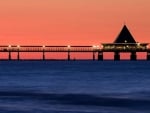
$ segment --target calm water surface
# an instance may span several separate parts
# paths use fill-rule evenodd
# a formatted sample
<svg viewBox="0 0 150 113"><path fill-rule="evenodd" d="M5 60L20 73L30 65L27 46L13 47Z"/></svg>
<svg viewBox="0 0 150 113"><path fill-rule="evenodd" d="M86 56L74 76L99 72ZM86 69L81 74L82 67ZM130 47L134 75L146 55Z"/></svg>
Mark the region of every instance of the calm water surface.
<svg viewBox="0 0 150 113"><path fill-rule="evenodd" d="M1 61L0 64L0 113L150 113L150 62L146 61L121 61L117 62L113 61L104 61L102 62L94 61L34 61Z"/></svg>

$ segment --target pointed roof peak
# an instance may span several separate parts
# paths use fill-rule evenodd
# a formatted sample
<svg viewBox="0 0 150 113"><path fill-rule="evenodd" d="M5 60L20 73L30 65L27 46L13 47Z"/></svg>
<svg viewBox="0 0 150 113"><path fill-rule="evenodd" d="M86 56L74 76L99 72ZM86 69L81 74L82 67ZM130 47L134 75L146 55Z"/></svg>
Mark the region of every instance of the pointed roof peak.
<svg viewBox="0 0 150 113"><path fill-rule="evenodd" d="M121 31L123 31L123 29L125 29L129 31L130 32L126 24L124 24ZM120 33L121 33L121 32L120 31Z"/></svg>
<svg viewBox="0 0 150 113"><path fill-rule="evenodd" d="M124 24L123 28L126 27L127 28L126 24Z"/></svg>
<svg viewBox="0 0 150 113"><path fill-rule="evenodd" d="M125 24L122 29L118 36L114 42L115 43L136 43L136 42L130 32L126 25L127 24Z"/></svg>

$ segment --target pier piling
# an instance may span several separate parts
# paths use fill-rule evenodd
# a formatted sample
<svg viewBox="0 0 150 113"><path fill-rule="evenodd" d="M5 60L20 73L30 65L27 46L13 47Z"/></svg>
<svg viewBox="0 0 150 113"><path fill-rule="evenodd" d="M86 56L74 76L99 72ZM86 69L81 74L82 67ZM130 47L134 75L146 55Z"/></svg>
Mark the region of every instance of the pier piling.
<svg viewBox="0 0 150 113"><path fill-rule="evenodd" d="M100 52L99 50L98 55L98 61L103 61L103 52Z"/></svg>
<svg viewBox="0 0 150 113"><path fill-rule="evenodd" d="M137 60L136 52L131 52L130 59L130 60L134 61Z"/></svg>
<svg viewBox="0 0 150 113"><path fill-rule="evenodd" d="M147 52L147 60L150 60L150 52Z"/></svg>
<svg viewBox="0 0 150 113"><path fill-rule="evenodd" d="M119 52L115 52L114 55L114 59L115 61L119 61L120 59L120 53Z"/></svg>
<svg viewBox="0 0 150 113"><path fill-rule="evenodd" d="M68 61L70 61L70 51L68 51Z"/></svg>
<svg viewBox="0 0 150 113"><path fill-rule="evenodd" d="M11 60L11 52L9 51L8 59Z"/></svg>

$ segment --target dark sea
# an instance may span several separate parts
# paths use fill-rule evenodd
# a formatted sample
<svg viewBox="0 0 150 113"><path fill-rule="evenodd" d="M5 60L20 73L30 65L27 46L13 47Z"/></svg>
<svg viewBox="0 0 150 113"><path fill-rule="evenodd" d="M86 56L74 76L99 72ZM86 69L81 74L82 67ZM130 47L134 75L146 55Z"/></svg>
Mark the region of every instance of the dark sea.
<svg viewBox="0 0 150 113"><path fill-rule="evenodd" d="M146 61L0 61L0 113L150 113L150 62Z"/></svg>

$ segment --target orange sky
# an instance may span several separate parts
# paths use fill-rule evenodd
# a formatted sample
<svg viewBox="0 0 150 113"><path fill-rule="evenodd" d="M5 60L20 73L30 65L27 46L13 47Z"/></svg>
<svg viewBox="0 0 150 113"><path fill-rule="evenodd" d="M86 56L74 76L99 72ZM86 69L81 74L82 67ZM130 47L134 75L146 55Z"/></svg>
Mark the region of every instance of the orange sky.
<svg viewBox="0 0 150 113"><path fill-rule="evenodd" d="M150 0L1 0L0 3L0 44L25 44L29 45L32 44L36 45L40 44L51 45L91 45L98 44L101 42L113 42L113 41L120 31L125 22L135 38L139 42L150 42Z"/></svg>

